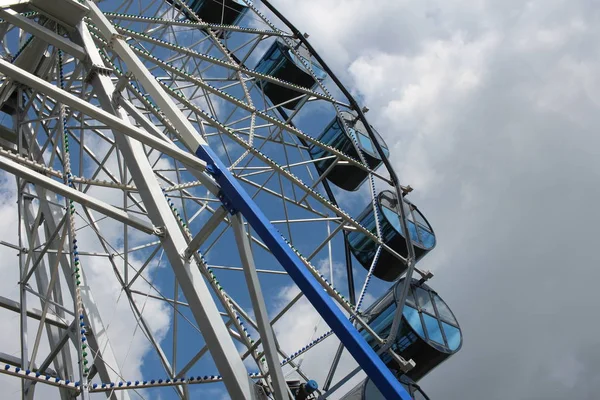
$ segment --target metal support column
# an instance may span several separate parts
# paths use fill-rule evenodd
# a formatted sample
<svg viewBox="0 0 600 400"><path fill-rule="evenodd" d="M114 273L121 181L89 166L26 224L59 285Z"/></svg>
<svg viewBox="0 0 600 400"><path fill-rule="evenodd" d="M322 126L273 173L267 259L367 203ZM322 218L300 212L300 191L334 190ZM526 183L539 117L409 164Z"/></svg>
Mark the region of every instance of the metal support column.
<svg viewBox="0 0 600 400"><path fill-rule="evenodd" d="M87 337L91 347L98 350L98 356L103 362L95 364L95 368L104 382L113 382L119 379L120 375L113 350L109 340L90 288L86 282L85 274L82 274L80 279L85 290L82 290L82 298L84 305L84 311L85 319L91 331ZM59 202L55 193L49 192L42 186L36 186L37 198L39 202L39 206L43 214L47 232L54 232L59 228L60 222L64 217L65 211L63 207L58 206ZM71 296L75 296L73 280L70 279L71 270L68 258L64 254L59 258L64 277L67 277L66 282ZM28 139L27 145L29 150L37 160L41 155L41 150L32 132L27 132L23 135ZM54 253L58 253L58 241L56 237L52 242L50 248ZM129 400L129 394L124 391L120 400ZM54 262L54 254L49 254L50 262ZM112 393L109 399L116 400L116 394ZM107 368L106 365L110 365L113 369ZM27 126L28 131L31 126Z"/></svg>
<svg viewBox="0 0 600 400"><path fill-rule="evenodd" d="M198 269L179 255L188 245L175 217L172 213L155 176L144 150L143 144L124 135L117 128L114 132L114 138L127 163L129 170L150 217L159 226L163 227L168 234L161 237L162 244L196 321L209 347L216 365L232 398L239 399L254 399L254 388L236 348L227 331L209 290ZM104 65L85 24L81 23L78 28L79 34L90 60L91 81L103 109L119 117L123 123L132 127L128 116L122 108L115 109L112 99L115 88L109 76L94 73L94 68ZM99 12L92 3L92 8Z"/></svg>
<svg viewBox="0 0 600 400"><path fill-rule="evenodd" d="M41 303L43 308L48 306L53 314L46 314L40 313L39 317L39 321L45 325L50 346L55 356L51 357L53 361L55 370L64 377L73 377L73 372L71 361L71 352L68 346L60 346L61 339L65 333L52 324L52 318L56 315L64 318L64 312L59 308L42 299ZM24 204L23 211L23 216L26 223L26 231L30 248L34 248L40 241L38 232L38 228L35 224L34 211L30 200ZM50 282L44 260L42 259L39 266L35 271L35 275L37 286L39 290L44 290L49 287ZM27 381L25 384L27 394L33 399L33 394L35 381ZM63 400L70 398L69 392L64 389L60 389L60 395ZM62 291L60 280L56 280L54 284L58 294ZM62 304L62 296L58 295L53 299L60 304ZM48 234L50 242L54 242L55 238ZM59 225L56 229L61 230L63 225ZM55 352L60 348L60 355ZM33 225L30 221L34 221Z"/></svg>
<svg viewBox="0 0 600 400"><path fill-rule="evenodd" d="M269 369L269 375L272 381L276 400L282 400L288 398L288 388L277 355L277 346L272 327L270 323L252 253L250 240L244 226L242 217L239 213L233 216L232 215L234 232L251 300L256 317L256 321L262 342L263 347Z"/></svg>

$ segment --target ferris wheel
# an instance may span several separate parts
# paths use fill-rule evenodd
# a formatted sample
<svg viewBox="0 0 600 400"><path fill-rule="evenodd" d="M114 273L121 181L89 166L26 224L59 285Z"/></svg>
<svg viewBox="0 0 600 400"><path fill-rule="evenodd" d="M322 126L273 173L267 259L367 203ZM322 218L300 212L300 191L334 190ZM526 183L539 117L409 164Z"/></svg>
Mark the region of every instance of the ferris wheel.
<svg viewBox="0 0 600 400"><path fill-rule="evenodd" d="M462 333L453 312L430 285L432 274L415 266L436 244L435 232L421 210L405 196L413 189L401 185L389 162L389 148L366 118L367 108L360 105L306 39L269 1L227 0L0 0L0 113L0 169L13 176L16 224L4 220L2 248L17 255L18 281L10 293L0 293L0 308L16 317L11 327L17 348L0 349L0 383L13 378L21 383L15 398L92 398L131 399L164 398L305 399L427 399L417 382L462 347Z"/></svg>

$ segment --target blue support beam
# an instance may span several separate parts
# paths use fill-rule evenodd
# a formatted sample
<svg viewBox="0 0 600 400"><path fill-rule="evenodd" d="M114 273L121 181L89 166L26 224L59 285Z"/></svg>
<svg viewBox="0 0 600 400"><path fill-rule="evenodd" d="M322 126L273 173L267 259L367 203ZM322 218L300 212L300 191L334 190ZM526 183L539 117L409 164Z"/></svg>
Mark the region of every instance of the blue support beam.
<svg viewBox="0 0 600 400"><path fill-rule="evenodd" d="M387 400L412 400L412 398L371 347L367 343L345 315L341 311L315 278L308 270L296 253L287 244L278 230L273 226L254 201L222 163L216 154L207 146L201 146L196 150L196 155L207 163L207 169L213 176L221 188L222 200L231 212L241 212L245 218L282 266L350 353L364 371L371 379Z"/></svg>

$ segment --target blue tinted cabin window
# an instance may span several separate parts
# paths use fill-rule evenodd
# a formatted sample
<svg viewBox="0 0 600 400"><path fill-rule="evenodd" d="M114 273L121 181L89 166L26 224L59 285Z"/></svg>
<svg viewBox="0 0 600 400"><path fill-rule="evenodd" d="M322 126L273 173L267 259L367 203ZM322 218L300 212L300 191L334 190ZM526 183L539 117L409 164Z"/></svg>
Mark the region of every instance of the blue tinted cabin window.
<svg viewBox="0 0 600 400"><path fill-rule="evenodd" d="M432 248L435 244L435 237L431 231L420 226L418 234L417 233L417 227L414 222L409 219L413 213L408 212L407 207L404 208L407 213L407 224L411 239L414 243L426 249ZM401 226L399 217L396 211L384 206L381 207L386 218L392 225L397 232L402 232L404 237L404 232ZM418 214L416 211L414 214Z"/></svg>
<svg viewBox="0 0 600 400"><path fill-rule="evenodd" d="M404 317L409 323L412 329L422 338L431 342L432 345L439 345L452 352L456 351L460 346L462 339L461 333L455 318L448 307L436 293L425 287L411 285L404 310Z"/></svg>
<svg viewBox="0 0 600 400"><path fill-rule="evenodd" d="M414 210L413 215L418 227L419 232L421 241L423 245L427 248L435 246L435 238L428 224L425 220L422 215L418 210Z"/></svg>
<svg viewBox="0 0 600 400"><path fill-rule="evenodd" d="M442 321L442 325L448 342L448 348L452 351L457 350L460 345L461 341L461 334L458 328L454 326L448 324Z"/></svg>
<svg viewBox="0 0 600 400"><path fill-rule="evenodd" d="M435 237L430 231L423 228L424 227L418 226L420 238L419 236L419 238L422 245L426 248L432 248L435 244Z"/></svg>
<svg viewBox="0 0 600 400"><path fill-rule="evenodd" d="M439 323L437 319L425 313L422 313L423 318L427 331L429 340L433 341L440 344L440 345L445 346L445 342L440 329Z"/></svg>
<svg viewBox="0 0 600 400"><path fill-rule="evenodd" d="M446 303L437 295L435 295L434 298L435 304L439 315L441 319L453 324L457 324L457 322L455 318Z"/></svg>
<svg viewBox="0 0 600 400"><path fill-rule="evenodd" d="M388 147L384 144L382 144L382 149L384 153L387 159L389 156L389 151Z"/></svg>
<svg viewBox="0 0 600 400"><path fill-rule="evenodd" d="M419 287L415 287L417 288L414 288L418 304L421 308L422 309L432 314L435 314L435 310L431 301L430 297L429 292Z"/></svg>
<svg viewBox="0 0 600 400"><path fill-rule="evenodd" d="M188 0L187 3L191 10L199 16L204 22L216 24L233 25L237 25L249 10L245 3L239 0ZM174 4L179 8L173 0L167 0L170 4ZM184 12L189 19L190 17L184 10ZM226 32L225 35L226 36L231 32Z"/></svg>
<svg viewBox="0 0 600 400"><path fill-rule="evenodd" d="M363 155L367 166L374 171L381 165L381 158L375 147L375 143L367 134L363 123L357 117L355 113L342 111L323 131L318 140L357 160L361 158L357 150ZM350 165L339 165L332 168L327 175L327 179L340 188L351 191L357 190L368 177L368 172L358 167ZM309 150L312 159L320 158L331 155L324 150L320 150L313 144ZM333 162L333 159L316 161L315 165L322 175Z"/></svg>
<svg viewBox="0 0 600 400"><path fill-rule="evenodd" d="M401 226L399 217L395 210L392 210L385 206L381 208L387 220L394 228L397 232L401 232L405 237L404 232ZM416 230L415 224L411 220L406 220L407 224L412 241L418 244L423 244L419 240Z"/></svg>
<svg viewBox="0 0 600 400"><path fill-rule="evenodd" d="M369 326L381 337L385 337L389 335L394 316L396 310L396 306L395 302L391 302L378 316L369 323ZM366 330L361 333L365 339L371 347L376 348L375 341L371 334Z"/></svg>
<svg viewBox="0 0 600 400"><path fill-rule="evenodd" d="M361 146L363 150L372 155L376 155L377 153L374 147L372 142L369 137L362 133L359 133L358 138Z"/></svg>
<svg viewBox="0 0 600 400"><path fill-rule="evenodd" d="M352 248L361 253L360 257L364 259L372 259L374 256L376 251L376 247L371 239L364 234L352 232L352 233L348 235L349 241ZM371 232L376 233L375 214L371 209L359 221L361 225Z"/></svg>
<svg viewBox="0 0 600 400"><path fill-rule="evenodd" d="M425 334L418 311L414 308L407 305L405 305L403 311L403 315L410 325L412 329L416 331L421 337L426 337Z"/></svg>
<svg viewBox="0 0 600 400"><path fill-rule="evenodd" d="M377 215L380 219L381 234L380 236L383 242L404 257L408 254L406 239L408 233L414 245L416 259L417 261L435 247L435 238L432 229L424 230L417 226L412 218L418 210L406 200L402 203L407 216L406 221L407 233L402 229L400 219L396 212L397 204L396 196L393 192L385 190L378 194L377 201ZM377 247L377 243L361 232L354 231L348 234L348 240L352 252L365 269L370 269ZM393 281L398 278L405 269L402 261L398 264L397 259L387 252L383 251L375 269L374 275L382 280ZM375 235L377 234L373 207L369 204L357 218L359 223Z"/></svg>
<svg viewBox="0 0 600 400"><path fill-rule="evenodd" d="M380 335L385 332L389 331L391 325L395 314L396 306L393 301L383 312L378 315L378 316L370 325L373 329L376 332Z"/></svg>
<svg viewBox="0 0 600 400"><path fill-rule="evenodd" d="M257 72L272 76L276 75L279 69L283 68L287 63L292 62L300 69L307 72L306 64L310 66L312 71L320 81L326 78L326 74L318 65L303 57L297 57L287 46L276 41L272 45L267 51L256 67L255 69Z"/></svg>
<svg viewBox="0 0 600 400"><path fill-rule="evenodd" d="M267 75L273 75L274 71L282 67L285 63L285 58L280 47L276 41L263 57L255 69L258 72Z"/></svg>
<svg viewBox="0 0 600 400"><path fill-rule="evenodd" d="M389 158L389 150L386 143L385 142L379 133L371 126L371 127L376 138L382 148L383 152L387 159L388 156ZM374 150L375 154L376 154L379 156L377 152L375 151Z"/></svg>
<svg viewBox="0 0 600 400"><path fill-rule="evenodd" d="M426 339L424 328L418 310L406 304L403 310L403 317L409 324L401 323L398 334L391 348L397 352L403 352L418 339L417 335ZM394 317L397 309L395 301L393 301L371 321L370 320L369 325L381 338L385 338L390 335ZM372 348L377 351L380 347L370 333L364 330L360 333ZM387 352L380 355L381 359L386 363L393 361L391 357Z"/></svg>
<svg viewBox="0 0 600 400"><path fill-rule="evenodd" d="M419 225L425 229L429 229L428 225L424 218L423 217L419 212L415 210L414 214L414 218L418 225Z"/></svg>
<svg viewBox="0 0 600 400"><path fill-rule="evenodd" d="M406 299L406 303L414 306L415 304L415 300L413 294L413 290L414 289L410 288L407 295Z"/></svg>
<svg viewBox="0 0 600 400"><path fill-rule="evenodd" d="M337 118L335 118L324 131L319 138L320 141L343 152L347 152L348 143L347 143L347 138L342 126ZM333 155L326 149L316 145L311 147L310 152L313 159L321 158ZM331 163L333 159L325 159L327 160L316 161L315 166L322 171L326 170Z"/></svg>
<svg viewBox="0 0 600 400"><path fill-rule="evenodd" d="M317 78L317 79L321 81L325 79L327 75L325 72L317 63L313 62L306 58L301 56L297 57L291 49L287 51L291 59L297 66L306 71L306 65L310 66L310 68Z"/></svg>
<svg viewBox="0 0 600 400"><path fill-rule="evenodd" d="M320 139L321 142L329 144L332 146L339 143L343 139L345 139L345 135L343 129L343 128L340 124L338 119L336 117L328 127L325 132Z"/></svg>

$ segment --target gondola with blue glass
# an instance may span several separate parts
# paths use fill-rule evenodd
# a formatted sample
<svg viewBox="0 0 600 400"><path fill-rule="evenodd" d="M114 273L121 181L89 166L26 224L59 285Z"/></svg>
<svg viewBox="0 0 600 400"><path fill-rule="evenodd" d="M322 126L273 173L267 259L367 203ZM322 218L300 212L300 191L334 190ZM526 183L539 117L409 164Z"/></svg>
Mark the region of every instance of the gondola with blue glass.
<svg viewBox="0 0 600 400"><path fill-rule="evenodd" d="M363 123L355 114L344 111L334 118L321 134L317 140L336 149L355 159L360 160L356 147L353 142L356 142L359 149L363 155L368 166L373 171L381 165L382 161ZM357 190L368 177L368 172L356 166L347 164L337 164L327 172L335 158L327 158L315 162L315 166L321 175L327 173L326 179L344 190L351 191ZM332 155L327 149L313 144L308 151L313 159L325 158ZM386 157L390 154L387 146L379 134L371 127Z"/></svg>
<svg viewBox="0 0 600 400"><path fill-rule="evenodd" d="M235 25L241 20L248 10L248 8L242 0L188 0L187 4L192 11L204 22L212 24Z"/></svg>
<svg viewBox="0 0 600 400"><path fill-rule="evenodd" d="M297 56L287 44L280 40L275 40L271 46L265 53L256 66L255 71L307 89L314 89L318 81L322 80L326 77L325 73L317 63L311 61L311 57L308 54L301 46L296 49L299 54L306 53L305 56ZM280 105L288 109L294 109L298 106L303 94L295 89L264 80L258 80L257 84L274 105ZM308 68L310 68L317 79L311 74Z"/></svg>
<svg viewBox="0 0 600 400"><path fill-rule="evenodd" d="M381 191L376 200L377 211L380 216L380 225L382 233L382 238L386 245L403 257L408 257L408 250L405 237L396 208L398 201L396 195L391 191ZM406 215L408 228L415 253L416 261L418 261L434 248L436 243L435 235L431 226L414 204L404 198L404 208ZM371 266L377 251L378 244L358 230L348 234L348 240L351 251L363 267L368 270ZM382 250L373 271L373 275L385 281L394 281L403 274L407 266L396 257L386 250ZM364 227L376 235L375 213L370 203L356 220Z"/></svg>
<svg viewBox="0 0 600 400"><path fill-rule="evenodd" d="M403 311L401 322L392 343L391 349L406 360L412 359L415 363L415 367L405 373L407 377L417 382L444 361L461 349L462 343L462 333L455 316L447 305L436 292L427 285L415 279L411 279L411 283ZM378 301L365 312L369 326L382 338L389 337L404 282L404 278L395 285ZM388 353L384 352L380 356L390 370L399 373L400 367L396 360ZM369 332L362 330L362 335L375 351L379 350L380 346Z"/></svg>
<svg viewBox="0 0 600 400"><path fill-rule="evenodd" d="M186 3L189 8L196 15L193 15L186 9L177 2L173 0L165 0L170 4L181 11L188 20L196 22L198 17L205 23L225 25L237 25L247 12L248 8L242 0L188 0ZM216 30L216 35L221 38L228 36L229 32L225 30Z"/></svg>

